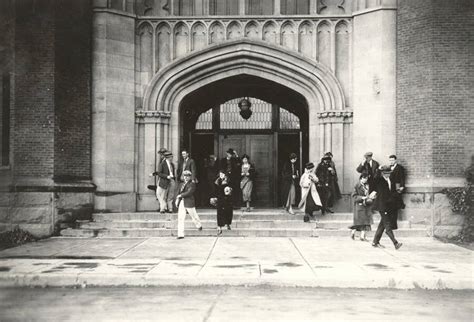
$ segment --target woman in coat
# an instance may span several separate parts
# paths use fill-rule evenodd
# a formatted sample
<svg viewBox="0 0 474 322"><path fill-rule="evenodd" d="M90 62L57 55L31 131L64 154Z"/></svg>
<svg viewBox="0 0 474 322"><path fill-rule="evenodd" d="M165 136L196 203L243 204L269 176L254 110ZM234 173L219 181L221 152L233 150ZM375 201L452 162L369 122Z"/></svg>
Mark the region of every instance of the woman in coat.
<svg viewBox="0 0 474 322"><path fill-rule="evenodd" d="M353 225L349 228L353 231L351 231L351 238L355 240L355 235L356 231L360 231L360 241L367 241L366 236L366 231L371 231L371 224L373 223L372 214L372 205L373 199L369 195L368 174L361 174L358 183L354 186L354 190L352 194L353 201L354 205L353 210Z"/></svg>
<svg viewBox="0 0 474 322"><path fill-rule="evenodd" d="M294 214L293 207L298 199L297 195L299 192L298 186L300 174L299 171L299 166L297 162L297 156L295 153L291 153L289 157L289 161L284 164L282 171L282 197L283 205L285 209L289 213L293 215Z"/></svg>
<svg viewBox="0 0 474 322"><path fill-rule="evenodd" d="M299 204L299 208L305 211L304 221L309 222L310 217L313 217L313 212L322 209L322 205L321 200L317 191L316 186L319 181L315 173L315 167L313 163L308 163L305 167L305 173L301 177L300 181L301 191L301 200Z"/></svg>
<svg viewBox="0 0 474 322"><path fill-rule="evenodd" d="M228 177L224 170L219 170L219 176L215 182L215 194L217 198L217 233L218 235L222 234L222 227L227 226L227 230L232 230L230 226L232 222L233 214L232 189L230 186Z"/></svg>
<svg viewBox="0 0 474 322"><path fill-rule="evenodd" d="M241 176L240 187L242 191L242 199L246 206L246 211L250 213L250 204L252 197L253 185L255 173L255 169L253 165L249 161L249 157L246 153L242 156L241 169Z"/></svg>

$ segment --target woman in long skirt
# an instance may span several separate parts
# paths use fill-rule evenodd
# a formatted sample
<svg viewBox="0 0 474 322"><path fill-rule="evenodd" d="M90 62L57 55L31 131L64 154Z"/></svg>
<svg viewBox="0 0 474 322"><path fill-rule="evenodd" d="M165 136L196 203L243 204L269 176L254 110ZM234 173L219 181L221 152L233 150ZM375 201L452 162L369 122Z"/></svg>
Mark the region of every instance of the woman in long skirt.
<svg viewBox="0 0 474 322"><path fill-rule="evenodd" d="M297 193L299 192L298 185L300 175L299 170L299 166L297 162L297 156L295 153L291 153L289 157L289 161L284 164L281 175L282 175L282 189L281 194L283 205L285 209L289 213L293 215L294 214L293 207L297 200Z"/></svg>
<svg viewBox="0 0 474 322"><path fill-rule="evenodd" d="M217 233L218 235L222 234L222 227L227 226L227 230L232 230L230 226L232 223L233 214L232 193L232 189L229 184L229 180L227 175L224 170L219 170L219 176L215 182L215 194L217 198Z"/></svg>
<svg viewBox="0 0 474 322"><path fill-rule="evenodd" d="M317 191L316 186L319 180L315 174L315 167L313 163L308 163L305 167L305 173L301 177L300 181L301 191L301 200L298 207L305 211L304 221L309 223L310 217L313 217L313 212L317 211L322 209L322 205L320 197Z"/></svg>
<svg viewBox="0 0 474 322"><path fill-rule="evenodd" d="M355 235L356 231L360 231L360 241L367 241L366 236L366 232L371 230L371 224L373 223L372 214L372 204L373 200L369 194L368 175L363 173L360 177L359 182L354 186L354 190L352 196L354 204L353 211L353 225L349 227L351 230L351 238L355 240Z"/></svg>
<svg viewBox="0 0 474 322"><path fill-rule="evenodd" d="M252 198L253 184L254 180L255 170L254 166L249 162L249 157L246 153L242 156L241 171L241 176L240 187L242 191L242 197L243 201L246 205L246 211L250 213L250 203Z"/></svg>

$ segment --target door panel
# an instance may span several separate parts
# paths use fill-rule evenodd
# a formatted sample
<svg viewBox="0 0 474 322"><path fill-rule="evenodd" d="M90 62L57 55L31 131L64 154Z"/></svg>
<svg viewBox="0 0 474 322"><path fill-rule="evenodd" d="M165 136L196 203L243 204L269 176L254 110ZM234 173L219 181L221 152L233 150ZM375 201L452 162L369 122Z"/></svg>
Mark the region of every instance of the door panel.
<svg viewBox="0 0 474 322"><path fill-rule="evenodd" d="M258 206L273 206L273 182L274 180L273 175L274 171L273 170L274 164L272 155L273 153L273 135L248 135L246 142L246 149L249 156L256 169L256 179L255 181L256 197L254 204Z"/></svg>
<svg viewBox="0 0 474 322"><path fill-rule="evenodd" d="M225 156L225 152L230 148L232 148L238 152L239 158L244 154L248 154L250 158L250 162L254 164L256 169L255 192L255 199L252 203L253 206L265 207L269 207L273 206L274 196L273 190L274 184L274 166L277 166L273 161L273 135L240 135L220 135L219 144L220 155L218 156L221 158Z"/></svg>

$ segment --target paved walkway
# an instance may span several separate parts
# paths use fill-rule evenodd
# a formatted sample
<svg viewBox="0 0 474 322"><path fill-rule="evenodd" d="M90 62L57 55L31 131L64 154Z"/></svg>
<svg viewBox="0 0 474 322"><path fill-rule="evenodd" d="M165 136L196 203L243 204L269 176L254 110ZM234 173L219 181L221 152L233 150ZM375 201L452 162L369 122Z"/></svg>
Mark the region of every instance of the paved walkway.
<svg viewBox="0 0 474 322"><path fill-rule="evenodd" d="M473 289L473 251L427 238L408 238L401 240L405 245L396 252L386 236L381 241L387 248L372 248L369 242L353 241L349 238L297 238L189 237L179 241L174 238L92 238L88 239L74 238L53 238L5 250L0 252L0 286L116 286L195 285L262 285L357 288L442 289Z"/></svg>

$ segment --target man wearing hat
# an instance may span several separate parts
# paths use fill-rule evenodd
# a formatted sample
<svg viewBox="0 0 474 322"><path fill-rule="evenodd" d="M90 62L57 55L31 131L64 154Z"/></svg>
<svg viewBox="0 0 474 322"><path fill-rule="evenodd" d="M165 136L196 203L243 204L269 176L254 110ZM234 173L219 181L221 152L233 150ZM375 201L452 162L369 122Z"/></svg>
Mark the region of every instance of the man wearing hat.
<svg viewBox="0 0 474 322"><path fill-rule="evenodd" d="M373 190L374 184L374 178L376 171L380 166L380 165L376 160L372 159L373 154L372 152L368 152L364 154L364 159L357 168L356 171L362 174L367 174L368 176L368 181L370 192L374 191Z"/></svg>
<svg viewBox="0 0 474 322"><path fill-rule="evenodd" d="M398 213L393 211L393 201L391 189L394 184L390 180L391 170L389 166L380 166L376 171L374 178L374 182L376 194L376 197L373 204L373 209L379 211L381 219L373 240L372 246L376 247L380 247L380 240L384 231L390 238L394 245L395 249L398 249L403 245L397 241L394 235L393 230L397 229L397 221L396 214Z"/></svg>
<svg viewBox="0 0 474 322"><path fill-rule="evenodd" d="M157 176L157 180L155 181L155 185L148 185L147 188L151 190L155 191L155 195L159 205L159 207L158 211L161 209L160 202L158 195L158 191L157 187L159 183L159 178L157 170L156 172L150 173L149 177L153 176ZM159 164L165 159L164 154L165 153L169 151L167 150L168 149L161 147L157 153L159 158L158 160L158 164Z"/></svg>
<svg viewBox="0 0 474 322"><path fill-rule="evenodd" d="M158 185L157 189L157 193L160 205L160 213L172 212L173 208L173 204L174 194L176 187L176 181L175 183L176 176L175 167L172 161L173 159L173 154L168 151L164 153L164 160L160 164L157 172L160 179Z"/></svg>
<svg viewBox="0 0 474 322"><path fill-rule="evenodd" d="M226 151L226 157L221 160L220 165L220 169L224 171L227 175L229 179L229 184L233 190L233 205L236 206L241 203L240 177L241 173L240 164L237 153L234 149L230 148Z"/></svg>
<svg viewBox="0 0 474 322"><path fill-rule="evenodd" d="M180 189L179 193L176 198L176 201L178 209L178 226L177 239L181 239L184 238L184 231L186 212L190 215L193 222L198 230L202 230L202 225L199 217L196 211L195 206L195 202L194 195L196 188L196 184L192 180L192 172L188 170L184 170L183 173L184 182Z"/></svg>

